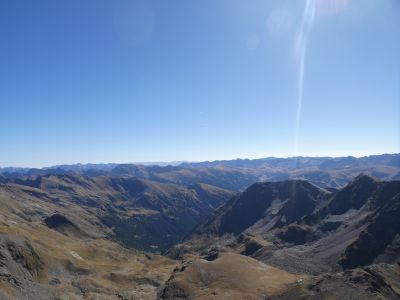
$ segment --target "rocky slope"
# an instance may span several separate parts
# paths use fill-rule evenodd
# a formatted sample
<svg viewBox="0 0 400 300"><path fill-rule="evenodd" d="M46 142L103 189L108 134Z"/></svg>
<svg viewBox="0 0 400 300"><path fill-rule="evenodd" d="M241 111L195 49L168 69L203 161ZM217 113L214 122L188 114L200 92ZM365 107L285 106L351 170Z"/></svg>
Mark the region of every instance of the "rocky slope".
<svg viewBox="0 0 400 300"><path fill-rule="evenodd" d="M197 229L197 233L216 233L220 235L227 233L239 234L257 223L267 228L281 227L286 224L290 224L307 214L313 212L316 207L326 196L329 192L318 188L308 182L299 180L293 181L256 183L233 198L223 206L204 224Z"/></svg>
<svg viewBox="0 0 400 300"><path fill-rule="evenodd" d="M400 233L399 229L400 181L384 182L365 175L361 175L342 189L337 191L324 190L304 181L288 181L276 183L258 183L239 194L217 210L211 217L200 225L186 242L176 246L169 254L174 257L179 257L189 264L193 263L193 257L214 258L226 253L234 253L251 257L263 263L296 275L298 281L287 285L284 292L270 295L271 298L287 299L306 298L317 299L337 296L361 299L400 298L400 286L398 282L400 271ZM183 285L174 279L170 283L170 288ZM205 272L204 276L212 276Z"/></svg>
<svg viewBox="0 0 400 300"><path fill-rule="evenodd" d="M155 299L177 263L160 255L149 255L125 248L109 237L112 233L110 229L99 223L96 217L78 203L50 198L49 194L36 188L19 185L0 186L0 299Z"/></svg>

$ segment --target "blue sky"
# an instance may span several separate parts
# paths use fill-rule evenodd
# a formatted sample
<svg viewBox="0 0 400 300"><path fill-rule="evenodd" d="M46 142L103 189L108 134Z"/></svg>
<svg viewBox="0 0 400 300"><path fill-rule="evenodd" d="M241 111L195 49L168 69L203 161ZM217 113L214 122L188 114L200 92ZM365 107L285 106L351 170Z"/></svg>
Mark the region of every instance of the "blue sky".
<svg viewBox="0 0 400 300"><path fill-rule="evenodd" d="M29 1L14 0L0 2L0 127L0 166L45 166L63 163L203 160L301 155L318 156L362 155L400 152L400 2L396 0L311 0L313 20L304 20L306 1L224 0L142 0L75 0L61 1L47 0ZM299 89L298 38L307 26L304 68L303 97L298 121Z"/></svg>

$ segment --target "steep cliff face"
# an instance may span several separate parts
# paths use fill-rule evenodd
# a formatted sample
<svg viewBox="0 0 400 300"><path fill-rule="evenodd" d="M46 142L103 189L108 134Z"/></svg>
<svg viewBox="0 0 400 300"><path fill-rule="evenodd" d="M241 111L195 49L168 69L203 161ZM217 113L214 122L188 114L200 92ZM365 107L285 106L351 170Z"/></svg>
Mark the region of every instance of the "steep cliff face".
<svg viewBox="0 0 400 300"><path fill-rule="evenodd" d="M400 191L399 194L388 201L375 215L366 229L362 231L358 238L348 247L339 263L345 268L353 268L359 266L364 266L373 263L378 256L382 254L381 260L385 260L392 261L400 258L400 245L399 241L400 235ZM391 251L392 256L389 255Z"/></svg>

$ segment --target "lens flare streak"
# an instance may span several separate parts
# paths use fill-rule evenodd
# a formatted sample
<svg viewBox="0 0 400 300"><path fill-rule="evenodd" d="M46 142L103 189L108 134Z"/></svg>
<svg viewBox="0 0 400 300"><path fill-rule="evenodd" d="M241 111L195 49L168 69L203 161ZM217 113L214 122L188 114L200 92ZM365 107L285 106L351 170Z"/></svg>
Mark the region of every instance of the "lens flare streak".
<svg viewBox="0 0 400 300"><path fill-rule="evenodd" d="M301 23L299 30L296 35L295 48L295 56L298 66L298 84L297 107L296 115L295 132L295 156L298 156L299 150L299 133L301 117L304 94L304 82L305 66L307 45L308 37L312 27L314 21L315 15L315 0L307 0L305 6Z"/></svg>

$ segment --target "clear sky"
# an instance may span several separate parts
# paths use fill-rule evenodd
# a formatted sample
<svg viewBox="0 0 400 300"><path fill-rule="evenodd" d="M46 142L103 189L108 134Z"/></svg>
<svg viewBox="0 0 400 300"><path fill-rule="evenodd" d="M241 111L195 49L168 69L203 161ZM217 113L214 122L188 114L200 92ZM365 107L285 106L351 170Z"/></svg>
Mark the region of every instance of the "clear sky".
<svg viewBox="0 0 400 300"><path fill-rule="evenodd" d="M396 0L248 0L142 0L71 0L65 1L43 0L0 1L0 166L45 166L64 163L202 160L302 155L317 156L363 155L400 152L400 1Z"/></svg>

